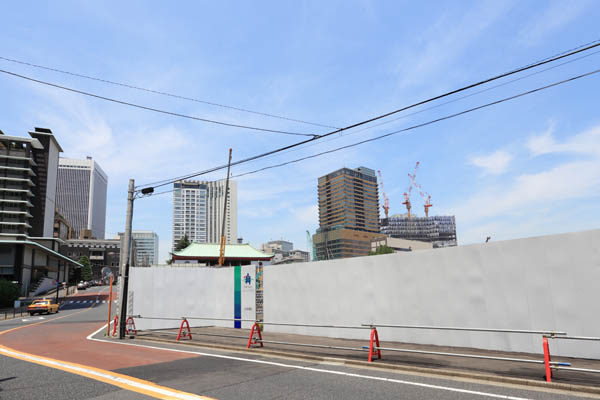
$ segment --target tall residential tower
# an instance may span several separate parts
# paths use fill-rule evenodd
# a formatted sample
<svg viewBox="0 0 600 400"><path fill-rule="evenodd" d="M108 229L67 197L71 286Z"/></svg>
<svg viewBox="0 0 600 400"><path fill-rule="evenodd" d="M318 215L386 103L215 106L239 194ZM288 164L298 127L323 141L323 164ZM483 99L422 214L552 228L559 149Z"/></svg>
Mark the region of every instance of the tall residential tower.
<svg viewBox="0 0 600 400"><path fill-rule="evenodd" d="M105 235L107 192L108 177L102 169L90 156L84 160L65 158L59 158L56 203L56 208L70 223L73 229L75 238L79 238L82 230L90 230L93 238L104 239Z"/></svg>
<svg viewBox="0 0 600 400"><path fill-rule="evenodd" d="M365 167L360 167L355 169L343 168L319 178L318 186L319 228L313 238L318 260L342 258L367 255L371 248L371 240L384 236L379 233L379 201L377 179L374 171Z"/></svg>
<svg viewBox="0 0 600 400"><path fill-rule="evenodd" d="M199 181L187 180L174 183L173 206L173 248L180 239L187 235L190 242L203 243L220 243L226 181ZM227 202L227 211L225 228L226 244L235 243L237 238L237 182L229 180L229 194Z"/></svg>

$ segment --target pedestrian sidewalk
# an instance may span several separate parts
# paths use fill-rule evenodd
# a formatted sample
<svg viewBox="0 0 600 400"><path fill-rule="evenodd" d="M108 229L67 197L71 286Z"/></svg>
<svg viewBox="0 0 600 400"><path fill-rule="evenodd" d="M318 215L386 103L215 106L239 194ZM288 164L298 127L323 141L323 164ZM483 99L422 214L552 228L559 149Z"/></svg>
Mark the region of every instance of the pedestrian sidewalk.
<svg viewBox="0 0 600 400"><path fill-rule="evenodd" d="M192 328L192 340L184 338L177 342L178 329L145 331L139 332L136 338L187 344L237 351L248 351L260 354L296 357L318 361L338 361L347 364L456 376L469 378L501 381L505 378L526 379L531 384L535 381L545 384L545 368L543 363L535 364L521 362L414 353L406 353L382 350L382 360L374 358L372 363L368 363L369 330L365 331L365 340L356 340L278 333L266 331L262 332L264 343L262 348L255 344L251 349L246 350L250 330L209 326ZM381 341L380 347L437 352L466 354L478 356L513 358L543 361L543 354L537 354L506 352L476 349ZM590 373L560 370L553 373L553 383L571 385L576 385L581 390L584 386L591 387L590 391L600 394L600 373ZM573 367L600 370L600 360L596 360L562 357L552 357L552 361L569 362ZM313 347L294 345L289 343L316 345L324 347ZM348 349L336 349L330 347L343 347Z"/></svg>

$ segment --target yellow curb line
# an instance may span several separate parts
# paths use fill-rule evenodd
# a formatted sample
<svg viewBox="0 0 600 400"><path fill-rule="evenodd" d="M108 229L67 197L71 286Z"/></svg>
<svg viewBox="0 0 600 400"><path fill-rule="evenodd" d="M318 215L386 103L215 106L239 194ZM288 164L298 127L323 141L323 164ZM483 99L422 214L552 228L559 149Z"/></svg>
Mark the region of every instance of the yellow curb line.
<svg viewBox="0 0 600 400"><path fill-rule="evenodd" d="M152 382L93 367L45 357L18 351L0 344L0 354L17 359L60 370L82 376L116 386L126 390L135 392L156 398L168 400L172 399L193 400L216 400L209 397L201 396L158 385ZM94 304L92 304L89 308L67 315L55 318L13 328L0 332L1 335L17 330L50 322L55 320L64 318L90 310Z"/></svg>

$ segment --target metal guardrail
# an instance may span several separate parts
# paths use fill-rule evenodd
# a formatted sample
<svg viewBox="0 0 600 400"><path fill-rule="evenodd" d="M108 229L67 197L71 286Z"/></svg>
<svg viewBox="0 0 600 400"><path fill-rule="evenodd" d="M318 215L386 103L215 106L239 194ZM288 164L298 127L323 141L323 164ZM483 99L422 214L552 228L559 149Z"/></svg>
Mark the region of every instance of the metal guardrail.
<svg viewBox="0 0 600 400"><path fill-rule="evenodd" d="M361 324L361 326L369 327L388 328L420 329L429 330L437 330L460 331L482 332L501 333L530 334L537 334L553 336L566 335L568 334L562 331L546 330L527 330L492 328L455 327L437 326L413 325L402 325L369 323L371 324Z"/></svg>
<svg viewBox="0 0 600 400"><path fill-rule="evenodd" d="M178 342L181 338L193 339L189 324L190 320L244 322L253 323L249 337L243 336L194 332L194 335L248 339L247 348L257 345L264 348L264 344L276 344L280 345L352 351L369 351L368 361L372 362L374 355L381 359L381 351L388 351L442 356L517 362L533 364L544 364L546 368L545 380L551 382L552 370L565 370L581 372L600 373L600 370L572 367L569 362L551 361L549 352L548 339L600 341L600 337L568 336L566 332L555 330L533 330L494 328L461 327L441 326L366 323L358 326L346 325L310 324L256 321L251 319L230 318L194 317L173 318L169 317L149 317L134 314L133 318L175 321L181 321L177 337ZM479 355L466 353L458 353L387 347L380 345L377 328L388 328L428 330L463 331L473 332L515 334L542 335L544 352L544 359L532 359ZM370 338L369 345L358 348L352 347L335 346L268 340L262 338L262 326L287 326L313 328L350 329L370 330ZM144 330L176 335L174 332L169 332L163 328L159 329Z"/></svg>
<svg viewBox="0 0 600 400"><path fill-rule="evenodd" d="M550 354L548 340L546 339L558 339L571 340L592 341L596 341L600 342L600 337L572 336L558 336L554 337L550 336L544 336L543 340L544 345L545 361L547 361L546 368L547 371L546 376L547 380L553 376L553 370L562 370L578 372L593 373L600 373L600 370L594 369L582 368L578 368L569 366L557 365L550 361Z"/></svg>

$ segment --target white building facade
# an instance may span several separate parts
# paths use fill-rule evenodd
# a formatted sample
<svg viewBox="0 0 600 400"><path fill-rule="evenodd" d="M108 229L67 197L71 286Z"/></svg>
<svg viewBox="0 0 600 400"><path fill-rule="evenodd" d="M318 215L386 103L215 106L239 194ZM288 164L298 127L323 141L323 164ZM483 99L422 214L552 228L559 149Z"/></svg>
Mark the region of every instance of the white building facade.
<svg viewBox="0 0 600 400"><path fill-rule="evenodd" d="M91 230L93 238L104 239L105 234L107 192L108 176L90 156L84 160L67 158L59 158L56 200L56 206L61 214L67 219L73 228L75 234L78 238L82 229Z"/></svg>
<svg viewBox="0 0 600 400"><path fill-rule="evenodd" d="M224 180L218 181L199 181L187 180L174 183L173 206L173 238L172 247L174 248L177 242L186 235L190 242L203 243L220 243L225 197L226 182ZM225 229L226 243L231 244L236 242L237 236L237 182L229 180L229 195L227 199L227 205Z"/></svg>
<svg viewBox="0 0 600 400"><path fill-rule="evenodd" d="M137 262L137 266L144 266L157 265L158 263L159 237L155 232L151 231L134 230L132 233L132 237L135 242Z"/></svg>

